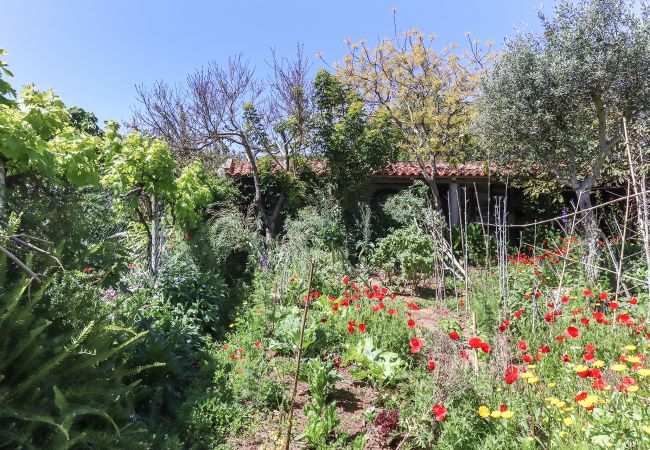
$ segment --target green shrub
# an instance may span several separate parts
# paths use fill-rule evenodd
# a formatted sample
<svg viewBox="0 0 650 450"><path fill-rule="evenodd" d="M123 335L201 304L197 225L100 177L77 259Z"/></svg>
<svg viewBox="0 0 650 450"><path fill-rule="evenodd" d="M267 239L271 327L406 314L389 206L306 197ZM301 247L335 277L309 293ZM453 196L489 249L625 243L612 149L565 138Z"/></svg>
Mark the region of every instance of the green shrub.
<svg viewBox="0 0 650 450"><path fill-rule="evenodd" d="M434 269L433 243L430 237L425 234L414 225L404 228L400 228L378 241L373 257L373 262L376 267L385 271L391 280L396 274L402 282L415 285L422 279L430 274Z"/></svg>

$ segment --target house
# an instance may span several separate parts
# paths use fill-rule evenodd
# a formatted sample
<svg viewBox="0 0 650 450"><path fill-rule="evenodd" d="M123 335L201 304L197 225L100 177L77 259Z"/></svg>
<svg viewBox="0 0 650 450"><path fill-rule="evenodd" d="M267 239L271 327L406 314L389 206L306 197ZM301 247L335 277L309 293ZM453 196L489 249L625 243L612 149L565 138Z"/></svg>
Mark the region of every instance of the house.
<svg viewBox="0 0 650 450"><path fill-rule="evenodd" d="M459 224L464 217L465 210L469 222L487 221L488 211L495 198L506 194L506 185L499 177L482 162L472 162L463 164L453 165L446 163L437 163L436 168L436 176L438 188L443 201L443 206L449 217L449 222L453 225ZM368 174L370 181L366 197L371 204L381 203L385 198L411 186L415 180L424 180L420 166L416 162L403 161L390 164L383 168L377 169ZM230 159L218 170L221 175L246 177L251 175L251 165L245 160L237 161ZM324 173L327 169L323 160L313 160L314 170L318 173ZM517 190L508 190L508 196L519 197ZM508 217L511 221L518 215L511 210ZM430 164L426 170L431 171Z"/></svg>

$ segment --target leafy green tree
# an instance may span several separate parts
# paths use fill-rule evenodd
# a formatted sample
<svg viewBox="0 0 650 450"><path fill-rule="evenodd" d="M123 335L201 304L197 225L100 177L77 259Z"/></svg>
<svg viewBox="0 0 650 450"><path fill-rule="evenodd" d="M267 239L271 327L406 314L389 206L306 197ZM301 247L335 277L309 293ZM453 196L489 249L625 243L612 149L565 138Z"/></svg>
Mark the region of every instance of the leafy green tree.
<svg viewBox="0 0 650 450"><path fill-rule="evenodd" d="M82 108L75 106L69 109L70 116L72 125L77 129L93 136L101 137L103 133L98 123L98 119L94 113L89 112Z"/></svg>
<svg viewBox="0 0 650 450"><path fill-rule="evenodd" d="M622 123L632 124L650 112L650 24L647 15L636 15L633 2L626 0L581 0L576 3L564 0L556 8L553 18L539 14L543 29L541 33L522 31L506 42L506 48L491 74L482 85L480 126L489 158L516 169L548 171L553 174L559 183L575 192L579 209L587 210L592 206L591 190L600 179L604 168L617 154L623 139ZM590 211L585 214L590 241L594 241L597 230L595 215Z"/></svg>
<svg viewBox="0 0 650 450"><path fill-rule="evenodd" d="M315 130L317 146L327 163L328 176L335 188L335 194L342 205L348 211L356 205L368 182L371 171L383 167L389 162L397 159L398 153L399 133L393 126L387 114L380 112L372 115L365 110L364 104L358 96L344 85L335 76L322 69L316 76L314 93L317 112L315 119Z"/></svg>
<svg viewBox="0 0 650 450"><path fill-rule="evenodd" d="M47 251L36 246L31 236L26 236L21 228L21 237L7 232L9 222L16 222L11 216L21 213L8 207L8 186L18 187L17 192L21 195L33 191L42 192L41 186L69 185L78 187L98 184L99 179L98 138L74 128L71 123L70 114L61 100L51 91L41 92L36 90L33 85L28 85L19 96L6 80L0 79L0 227L3 231L0 236L0 251L33 278L40 277L21 260L19 252L10 247L26 249L30 251L50 255ZM12 77L4 62L0 61L0 76ZM13 199L15 205L24 199ZM24 189L31 185L34 189Z"/></svg>
<svg viewBox="0 0 650 450"><path fill-rule="evenodd" d="M200 164L196 162L181 169L177 165L168 146L164 141L136 132L132 132L125 136L120 135L118 123L109 122L104 136L103 174L101 184L115 194L117 203L130 218L144 228L147 238L147 258L150 274L156 278L160 265L160 255L163 239L162 221L165 211L169 210L179 226L184 227L195 225L199 208L207 205L212 199L212 194L205 175Z"/></svg>

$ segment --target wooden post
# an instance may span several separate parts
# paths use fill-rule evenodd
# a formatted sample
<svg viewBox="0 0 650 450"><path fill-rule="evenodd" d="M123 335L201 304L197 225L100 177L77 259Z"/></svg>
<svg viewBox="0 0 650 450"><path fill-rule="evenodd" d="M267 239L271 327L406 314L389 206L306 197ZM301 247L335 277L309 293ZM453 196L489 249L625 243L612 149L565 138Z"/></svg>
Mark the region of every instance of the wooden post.
<svg viewBox="0 0 650 450"><path fill-rule="evenodd" d="M478 350L479 349L473 349L473 366L474 374L477 375L479 374ZM477 335L477 329L476 314L473 310L472 315L472 324L473 336L476 337Z"/></svg>
<svg viewBox="0 0 650 450"><path fill-rule="evenodd" d="M304 333L308 309L310 301L312 282L314 270L314 263L312 262L311 264L308 283L307 295L304 301L304 306L298 346L298 351L296 359L296 368L294 376L293 390L290 405L286 441L285 450L289 450L290 446L293 412L300 370Z"/></svg>
<svg viewBox="0 0 650 450"><path fill-rule="evenodd" d="M449 212L450 228L460 224L460 217L459 188L458 184L454 178L449 185L449 206L450 210Z"/></svg>

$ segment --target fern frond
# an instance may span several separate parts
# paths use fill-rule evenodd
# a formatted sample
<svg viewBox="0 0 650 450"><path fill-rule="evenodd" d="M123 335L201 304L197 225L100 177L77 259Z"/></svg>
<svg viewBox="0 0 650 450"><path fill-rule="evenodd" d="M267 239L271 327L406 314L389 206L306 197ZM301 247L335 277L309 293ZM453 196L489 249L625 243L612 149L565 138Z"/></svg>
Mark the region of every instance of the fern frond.
<svg viewBox="0 0 650 450"><path fill-rule="evenodd" d="M123 342L119 345L109 350L90 357L76 364L73 364L69 369L64 371L64 374L67 374L90 367L98 363L106 360L114 356L120 352L126 347L147 334L148 334L148 331L144 331L135 335Z"/></svg>
<svg viewBox="0 0 650 450"><path fill-rule="evenodd" d="M26 390L38 382L51 371L58 366L78 348L81 344L89 335L94 325L94 321L91 321L82 331L77 338L72 341L71 345L66 348L62 351L55 355L46 363L33 375L24 382L16 387L16 389L11 394L10 398L17 398Z"/></svg>

